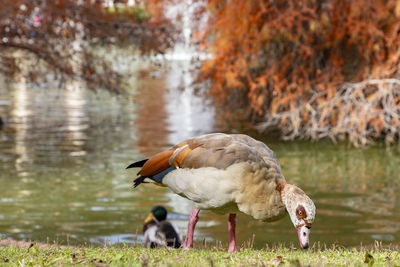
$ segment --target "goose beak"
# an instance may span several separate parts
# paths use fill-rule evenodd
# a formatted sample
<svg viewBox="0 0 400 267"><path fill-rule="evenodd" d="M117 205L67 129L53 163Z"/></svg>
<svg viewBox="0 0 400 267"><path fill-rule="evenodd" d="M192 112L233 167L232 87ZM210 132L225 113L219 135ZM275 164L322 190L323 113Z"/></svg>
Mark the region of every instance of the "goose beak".
<svg viewBox="0 0 400 267"><path fill-rule="evenodd" d="M151 212L146 218L144 222L146 223L150 223L154 218L154 216Z"/></svg>
<svg viewBox="0 0 400 267"><path fill-rule="evenodd" d="M297 227L297 232L300 244L300 245L303 249L307 249L309 246L309 241L310 227L305 225Z"/></svg>

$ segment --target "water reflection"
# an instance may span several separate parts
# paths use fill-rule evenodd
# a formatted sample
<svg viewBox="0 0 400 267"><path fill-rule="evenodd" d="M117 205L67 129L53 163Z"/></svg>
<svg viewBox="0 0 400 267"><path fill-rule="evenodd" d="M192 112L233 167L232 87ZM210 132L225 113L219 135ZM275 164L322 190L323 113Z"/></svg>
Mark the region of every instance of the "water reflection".
<svg viewBox="0 0 400 267"><path fill-rule="evenodd" d="M166 104L167 103L166 96L165 73L161 72L157 73L157 69L139 70L142 79L139 82L137 95L135 97L138 106L137 113L138 117L137 122L138 139L136 145L141 153L147 156L150 156L169 146L168 139L168 132Z"/></svg>
<svg viewBox="0 0 400 267"><path fill-rule="evenodd" d="M65 140L65 145L73 147L73 151L69 152L71 156L83 156L87 154L83 147L85 143L88 138L85 132L89 127L89 123L87 114L85 109L86 103L84 93L84 85L81 81L73 80L68 80L66 83L66 87L64 91L63 98L64 99L62 108L65 115L64 119L66 124L60 129L61 131L65 130L67 133Z"/></svg>
<svg viewBox="0 0 400 267"><path fill-rule="evenodd" d="M12 113L15 119L15 152L18 157L15 162L15 168L19 176L27 176L29 173L23 172L23 168L22 164L29 161L29 155L28 148L26 143L28 138L28 120L31 113L28 107L28 101L27 90L25 81L23 81L17 85L15 92L14 99L15 103L13 108Z"/></svg>
<svg viewBox="0 0 400 267"><path fill-rule="evenodd" d="M172 65L167 76L168 87L169 89L167 95L168 100L167 104L169 131L170 129L169 140L170 144L176 144L188 138L198 135L212 132L214 128L214 123L215 111L213 106L202 97L195 94L192 84L193 82L193 75L190 68L191 66L190 61L182 61Z"/></svg>
<svg viewBox="0 0 400 267"><path fill-rule="evenodd" d="M94 217L103 210L120 213L124 208L123 201L115 205L113 198L124 196L120 192L129 192L130 184L126 183L121 172L116 176L114 169L122 170L124 163L116 159L122 155L116 151L116 143L129 148L132 131L118 131L121 125L124 127L134 120L132 114L132 106L123 101L112 99L106 94L94 94L85 90L82 85L73 81L67 81L66 88L62 90L32 87L28 88L29 84L21 83L10 89L12 102L6 113L9 123L1 132L12 138L2 139L0 146L0 159L4 162L0 166L1 209L0 233L14 239L63 240L68 236L79 242L87 240L88 236L100 234L102 230L92 226L108 224ZM97 206L97 198L103 204L106 197L110 199L109 203ZM126 201L125 207L130 210L132 201ZM115 220L120 214L115 214L106 220ZM128 149L130 155L135 155L135 150ZM125 219L126 225L130 225L130 219ZM106 153L107 159L102 158Z"/></svg>

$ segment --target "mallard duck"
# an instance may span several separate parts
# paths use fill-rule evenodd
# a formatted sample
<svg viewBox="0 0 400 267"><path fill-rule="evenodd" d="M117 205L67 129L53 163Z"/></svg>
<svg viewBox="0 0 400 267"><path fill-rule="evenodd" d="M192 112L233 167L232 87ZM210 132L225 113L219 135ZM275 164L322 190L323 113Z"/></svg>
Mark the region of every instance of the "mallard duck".
<svg viewBox="0 0 400 267"><path fill-rule="evenodd" d="M134 180L134 187L149 181L154 182L158 185L167 186L175 193L194 202L194 208L190 216L186 238L182 247L186 249L193 246L193 234L200 210L209 210L222 214L228 214L228 228L230 235L228 252L237 252L235 233L236 219L236 213L241 212L251 216L257 220L270 221L280 220L287 212L297 232L301 248L308 248L310 230L315 217L316 211L314 203L299 187L287 183L274 153L265 144L246 135L215 133L195 137L184 141L169 150L157 154L148 159L142 160L131 164L127 168L142 167L138 173L139 177Z"/></svg>
<svg viewBox="0 0 400 267"><path fill-rule="evenodd" d="M144 222L143 228L143 232L145 240L145 245L151 248L155 248L161 246L166 246L178 248L181 246L181 240L178 233L177 229L170 222L166 221L167 215L167 210L162 206L154 206Z"/></svg>

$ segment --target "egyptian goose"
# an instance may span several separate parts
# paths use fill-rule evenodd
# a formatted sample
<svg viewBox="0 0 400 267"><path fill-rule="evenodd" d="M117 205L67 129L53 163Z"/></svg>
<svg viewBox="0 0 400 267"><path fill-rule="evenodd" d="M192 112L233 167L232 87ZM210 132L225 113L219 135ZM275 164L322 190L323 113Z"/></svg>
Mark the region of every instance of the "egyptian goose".
<svg viewBox="0 0 400 267"><path fill-rule="evenodd" d="M175 226L166 220L167 216L167 210L162 206L154 206L144 222L143 228L143 232L145 240L145 245L151 248L155 248L161 246L166 246L178 248L181 246L181 241L177 230Z"/></svg>
<svg viewBox="0 0 400 267"><path fill-rule="evenodd" d="M157 184L169 187L173 192L194 202L194 208L190 216L186 238L182 247L186 249L193 246L193 234L200 210L210 210L217 213L228 214L228 226L230 237L228 252L233 252L237 250L235 237L236 213L239 211L251 216L256 219L266 221L274 221L283 217L287 211L295 228L296 228L301 248L308 248L310 229L316 213L314 203L301 189L294 185L287 184L275 155L265 144L246 135L214 133L196 137L186 140L167 151L159 153L148 159L142 160L131 164L126 168L142 167L138 173L139 177L134 180L134 188L149 179Z"/></svg>

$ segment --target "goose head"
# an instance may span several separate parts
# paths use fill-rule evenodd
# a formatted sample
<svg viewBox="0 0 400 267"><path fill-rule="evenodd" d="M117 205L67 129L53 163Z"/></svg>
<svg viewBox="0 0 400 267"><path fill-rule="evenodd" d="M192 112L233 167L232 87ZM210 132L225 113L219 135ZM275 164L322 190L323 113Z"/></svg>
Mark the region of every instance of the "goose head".
<svg viewBox="0 0 400 267"><path fill-rule="evenodd" d="M145 220L145 224L149 223L154 220L154 221L158 223L165 220L167 216L167 210L162 206L156 206L154 207L153 207L150 213Z"/></svg>
<svg viewBox="0 0 400 267"><path fill-rule="evenodd" d="M284 184L281 192L282 200L285 205L291 220L297 231L299 241L302 248L307 249L309 246L309 238L310 230L316 214L316 209L314 204L312 200L305 194L303 190L294 185Z"/></svg>

